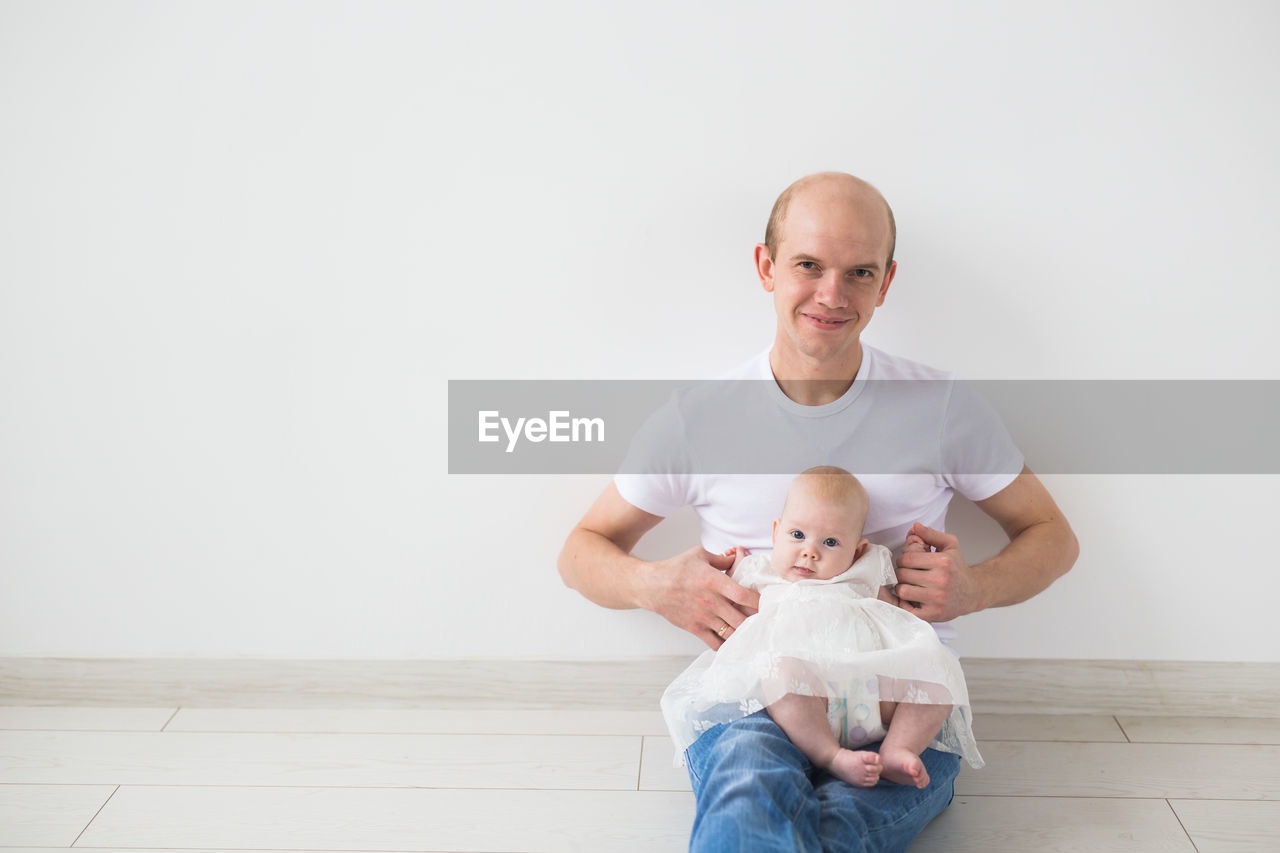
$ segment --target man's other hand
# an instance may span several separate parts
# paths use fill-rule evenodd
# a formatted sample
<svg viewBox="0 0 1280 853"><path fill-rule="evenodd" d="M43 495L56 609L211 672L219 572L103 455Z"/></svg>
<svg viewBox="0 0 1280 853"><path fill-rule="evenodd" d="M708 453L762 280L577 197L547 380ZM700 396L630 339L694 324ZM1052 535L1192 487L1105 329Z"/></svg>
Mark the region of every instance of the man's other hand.
<svg viewBox="0 0 1280 853"><path fill-rule="evenodd" d="M936 550L919 552L907 551L901 555L897 572L898 583L894 591L900 607L929 622L943 622L980 609L973 571L962 556L957 537L938 531L916 522L910 531Z"/></svg>

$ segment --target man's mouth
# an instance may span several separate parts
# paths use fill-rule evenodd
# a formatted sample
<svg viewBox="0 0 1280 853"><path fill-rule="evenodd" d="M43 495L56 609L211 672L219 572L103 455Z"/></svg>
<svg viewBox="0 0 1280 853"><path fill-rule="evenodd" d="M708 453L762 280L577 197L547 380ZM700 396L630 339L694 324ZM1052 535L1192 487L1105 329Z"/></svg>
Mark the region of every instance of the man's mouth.
<svg viewBox="0 0 1280 853"><path fill-rule="evenodd" d="M835 329L840 327L847 323L848 319L837 318L833 317L825 317L821 315L807 314L802 315L813 325L822 329Z"/></svg>

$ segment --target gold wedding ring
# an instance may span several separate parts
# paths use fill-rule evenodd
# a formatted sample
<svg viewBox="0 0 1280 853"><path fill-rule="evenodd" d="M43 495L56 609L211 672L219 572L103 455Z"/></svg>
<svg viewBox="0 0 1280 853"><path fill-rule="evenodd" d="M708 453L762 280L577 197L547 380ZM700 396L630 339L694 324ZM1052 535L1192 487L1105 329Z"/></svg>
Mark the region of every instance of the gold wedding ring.
<svg viewBox="0 0 1280 853"><path fill-rule="evenodd" d="M725 639L725 632L730 629L731 626L726 622L716 633L721 639Z"/></svg>

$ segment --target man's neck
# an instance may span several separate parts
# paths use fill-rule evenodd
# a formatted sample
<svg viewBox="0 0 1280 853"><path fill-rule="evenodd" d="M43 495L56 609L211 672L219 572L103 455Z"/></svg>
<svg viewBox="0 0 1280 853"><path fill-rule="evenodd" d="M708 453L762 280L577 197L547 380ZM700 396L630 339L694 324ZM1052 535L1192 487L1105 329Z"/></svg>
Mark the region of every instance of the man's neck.
<svg viewBox="0 0 1280 853"><path fill-rule="evenodd" d="M783 355L777 343L769 353L769 365L776 383L788 398L802 405L816 406L831 403L843 396L853 383L861 367L864 356L859 342L850 365L849 360L839 364L808 359L798 354Z"/></svg>

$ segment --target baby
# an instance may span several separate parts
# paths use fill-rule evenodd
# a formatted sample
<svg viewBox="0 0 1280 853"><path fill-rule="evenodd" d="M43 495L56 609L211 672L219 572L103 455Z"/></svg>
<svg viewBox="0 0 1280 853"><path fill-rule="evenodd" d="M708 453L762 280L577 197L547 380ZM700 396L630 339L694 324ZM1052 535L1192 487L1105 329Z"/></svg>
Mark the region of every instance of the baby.
<svg viewBox="0 0 1280 853"><path fill-rule="evenodd" d="M892 603L885 586L897 583L889 550L861 538L870 502L862 485L844 469L827 466L806 470L790 484L780 519L774 520L772 556L750 555L736 546L725 553L735 558L731 574L739 584L761 590L760 611L730 636L718 652L706 652L667 688L662 706L681 758L684 749L707 728L764 709L812 764L851 784L867 788L882 779L923 789L930 781L920 755L929 746L963 754L975 768L982 765L969 723L967 691L958 661L940 642L931 626ZM924 541L912 534L904 545L907 551L927 551ZM887 728L878 752L851 748L871 743ZM851 733L842 717L851 711L858 724Z"/></svg>

